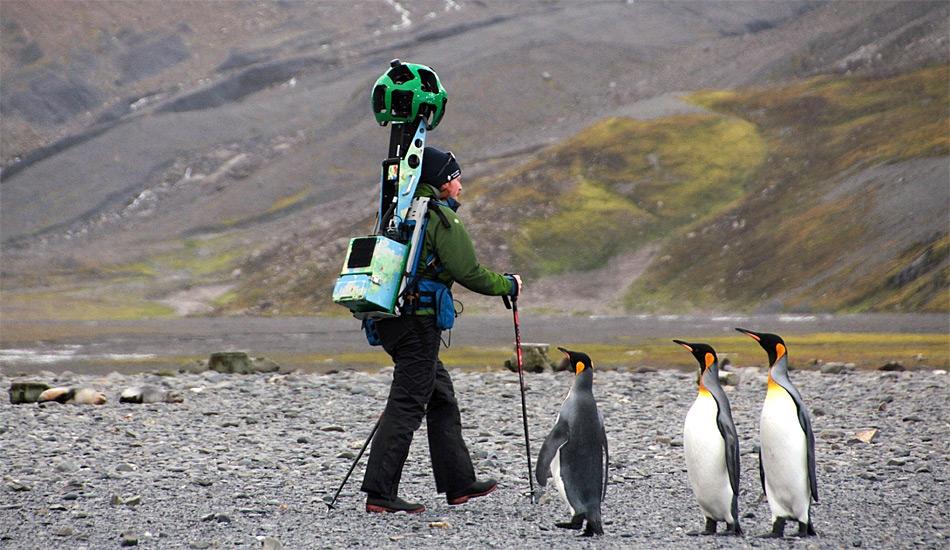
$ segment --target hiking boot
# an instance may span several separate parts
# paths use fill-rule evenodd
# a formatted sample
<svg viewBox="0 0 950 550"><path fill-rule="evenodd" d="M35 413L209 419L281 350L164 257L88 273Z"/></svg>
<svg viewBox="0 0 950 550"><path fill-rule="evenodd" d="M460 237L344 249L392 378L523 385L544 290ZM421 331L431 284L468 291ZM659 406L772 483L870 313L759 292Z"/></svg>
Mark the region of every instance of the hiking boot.
<svg viewBox="0 0 950 550"><path fill-rule="evenodd" d="M421 503L410 503L398 497L390 498L368 495L366 502L366 511L374 513L387 513L404 512L412 514L424 512L426 509Z"/></svg>
<svg viewBox="0 0 950 550"><path fill-rule="evenodd" d="M492 492L497 488L497 484L496 480L490 478L482 481L476 481L460 492L453 494L447 494L447 501L449 505L457 505L466 503L472 498L480 497L488 494Z"/></svg>

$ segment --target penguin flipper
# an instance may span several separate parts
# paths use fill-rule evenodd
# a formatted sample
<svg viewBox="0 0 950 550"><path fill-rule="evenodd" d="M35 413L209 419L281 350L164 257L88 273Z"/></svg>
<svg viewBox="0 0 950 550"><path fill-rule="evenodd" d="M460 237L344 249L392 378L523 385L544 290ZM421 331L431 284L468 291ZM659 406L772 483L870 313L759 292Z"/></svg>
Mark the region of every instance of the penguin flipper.
<svg viewBox="0 0 950 550"><path fill-rule="evenodd" d="M732 510L734 518L738 521L738 503L740 472L740 463L739 442L736 430L730 414L725 412L721 406L717 418L717 422L718 428L724 440L726 465L733 493Z"/></svg>
<svg viewBox="0 0 950 550"><path fill-rule="evenodd" d="M763 464L762 457L761 446L758 452L759 464L759 474L761 486L762 486L763 494L767 494Z"/></svg>
<svg viewBox="0 0 950 550"><path fill-rule="evenodd" d="M815 502L818 502L818 496L816 470L815 445L815 439L810 419L807 410L797 399L796 404L798 408L799 421L805 433L807 442L807 461L811 494Z"/></svg>
<svg viewBox="0 0 950 550"><path fill-rule="evenodd" d="M550 477L550 470L551 464L558 450L569 441L569 424L559 416L555 426L545 439L539 452L535 474L539 485L545 486L548 477Z"/></svg>
<svg viewBox="0 0 950 550"><path fill-rule="evenodd" d="M806 437L807 447L807 462L811 495L815 502L818 502L815 450L815 438L809 414L799 393L793 385L789 384L790 387L783 386L794 401L797 410L799 423Z"/></svg>
<svg viewBox="0 0 950 550"><path fill-rule="evenodd" d="M604 461L603 481L602 500L606 497L607 488L609 476L608 472L609 464L609 451L607 438L602 414L598 410L598 413L602 430L602 444L605 456Z"/></svg>

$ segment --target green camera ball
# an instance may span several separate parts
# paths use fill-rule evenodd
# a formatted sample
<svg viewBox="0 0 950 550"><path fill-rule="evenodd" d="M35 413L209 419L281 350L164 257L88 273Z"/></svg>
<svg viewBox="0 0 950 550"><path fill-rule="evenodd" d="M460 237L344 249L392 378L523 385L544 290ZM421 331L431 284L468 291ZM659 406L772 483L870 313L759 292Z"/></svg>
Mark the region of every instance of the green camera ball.
<svg viewBox="0 0 950 550"><path fill-rule="evenodd" d="M425 65L410 63L403 63L396 59L391 62L391 68L376 81L372 93L372 107L376 121L383 127L390 122L399 123L411 123L416 121L420 116L424 117L428 131L434 129L443 117L447 100L447 94L434 70Z"/></svg>

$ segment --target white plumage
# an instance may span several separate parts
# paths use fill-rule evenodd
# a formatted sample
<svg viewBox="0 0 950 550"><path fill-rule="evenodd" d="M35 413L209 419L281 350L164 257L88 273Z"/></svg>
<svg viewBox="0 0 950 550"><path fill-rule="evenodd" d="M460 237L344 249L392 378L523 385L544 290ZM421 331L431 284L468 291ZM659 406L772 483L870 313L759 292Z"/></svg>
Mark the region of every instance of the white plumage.
<svg viewBox="0 0 950 550"><path fill-rule="evenodd" d="M700 392L689 411L684 424L684 449L688 478L694 494L705 516L717 521L723 521L733 525L736 521L731 512L733 493L726 464L725 444L717 425L718 408L715 399L707 392Z"/></svg>
<svg viewBox="0 0 950 550"><path fill-rule="evenodd" d="M762 410L760 421L761 462L765 475L766 495L770 506L773 522L778 518L794 518L803 523L809 523L809 511L811 495L809 485L806 436L800 424L796 404L786 390L776 383L771 381Z"/></svg>

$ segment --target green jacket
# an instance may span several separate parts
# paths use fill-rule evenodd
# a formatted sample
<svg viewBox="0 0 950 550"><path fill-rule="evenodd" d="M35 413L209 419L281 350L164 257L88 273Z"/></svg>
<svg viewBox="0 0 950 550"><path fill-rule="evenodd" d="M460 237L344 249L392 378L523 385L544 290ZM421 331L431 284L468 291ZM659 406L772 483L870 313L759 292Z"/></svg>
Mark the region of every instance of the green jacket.
<svg viewBox="0 0 950 550"><path fill-rule="evenodd" d="M449 227L445 227L440 216L430 210L428 218L424 243L421 252L419 269L423 269L426 259L434 252L441 269L436 274L424 273L423 277L438 280L451 288L453 282L457 282L467 289L481 294L493 296L510 295L515 291L513 279L509 277L482 267L476 257L473 243L466 229L453 209L442 202L432 208L438 208L449 223ZM434 200L437 195L435 189L427 184L420 184L415 196L429 197Z"/></svg>

